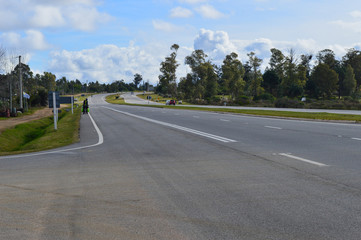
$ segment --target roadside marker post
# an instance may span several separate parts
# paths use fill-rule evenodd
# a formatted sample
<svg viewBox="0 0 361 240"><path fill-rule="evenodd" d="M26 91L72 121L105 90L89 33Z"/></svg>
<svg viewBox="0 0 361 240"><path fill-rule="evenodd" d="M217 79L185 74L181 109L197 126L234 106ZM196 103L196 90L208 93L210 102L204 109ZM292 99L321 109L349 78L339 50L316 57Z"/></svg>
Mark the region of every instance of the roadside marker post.
<svg viewBox="0 0 361 240"><path fill-rule="evenodd" d="M54 129L57 130L57 114L56 99L56 94L57 93L53 92L53 105L54 121Z"/></svg>

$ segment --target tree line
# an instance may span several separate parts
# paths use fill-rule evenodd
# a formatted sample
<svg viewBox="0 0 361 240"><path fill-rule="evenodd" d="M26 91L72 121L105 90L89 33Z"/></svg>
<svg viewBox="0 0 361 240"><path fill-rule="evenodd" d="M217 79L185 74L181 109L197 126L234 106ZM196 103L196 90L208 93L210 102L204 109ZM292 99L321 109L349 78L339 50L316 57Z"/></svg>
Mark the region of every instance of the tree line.
<svg viewBox="0 0 361 240"><path fill-rule="evenodd" d="M98 81L87 83L82 83L79 79L69 80L64 76L57 80L56 75L50 72L45 72L42 74L34 74L27 64L22 63L15 66L15 67L10 73L4 74L0 74L0 112L4 111L9 108L10 98L11 96L14 107L21 108L19 105L20 83L19 79L20 67L21 65L21 72L23 87L23 91L30 95L30 98L27 103L29 107L36 106L46 106L48 99L48 92L53 91L58 91L61 95L85 93L96 93L105 92L109 93L123 91L134 91L139 89L139 78L141 78L141 74L136 74L135 77L137 81L131 83L127 83L123 80L117 80L110 83L99 83Z"/></svg>
<svg viewBox="0 0 361 240"><path fill-rule="evenodd" d="M336 59L335 54L331 49L324 49L315 55L307 54L297 56L292 48L285 55L281 50L274 48L270 49L271 55L269 63L262 74L261 69L262 59L258 58L254 52L247 54L248 60L243 64L238 58L238 54L233 52L225 57L221 66L214 65L203 50L195 50L183 61L192 70L185 77L181 77L177 83L176 71L179 64L176 58L179 46L175 44L171 46L172 53L161 63L158 87L155 89L159 94L166 95L199 103L220 103L224 101L237 104L243 104L250 101L265 100L272 100L282 98L299 99L306 97L316 99L352 98L358 100L360 96L361 74L361 51L349 48L346 54L341 60Z"/></svg>

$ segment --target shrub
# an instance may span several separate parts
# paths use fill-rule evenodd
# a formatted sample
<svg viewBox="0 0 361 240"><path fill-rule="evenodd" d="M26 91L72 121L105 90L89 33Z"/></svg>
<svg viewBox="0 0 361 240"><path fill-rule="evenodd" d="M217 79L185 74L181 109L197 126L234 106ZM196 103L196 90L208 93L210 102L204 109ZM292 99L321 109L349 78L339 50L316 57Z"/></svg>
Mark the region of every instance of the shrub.
<svg viewBox="0 0 361 240"><path fill-rule="evenodd" d="M284 97L277 99L275 102L275 107L280 108L303 108L304 104L304 103L297 100L286 98L288 97Z"/></svg>
<svg viewBox="0 0 361 240"><path fill-rule="evenodd" d="M249 97L244 95L241 95L236 98L236 102L237 104L243 106L241 105L246 105L250 104L250 99Z"/></svg>
<svg viewBox="0 0 361 240"><path fill-rule="evenodd" d="M252 99L255 101L264 100L272 102L274 102L275 98L272 94L268 93L264 93L258 96L256 96Z"/></svg>

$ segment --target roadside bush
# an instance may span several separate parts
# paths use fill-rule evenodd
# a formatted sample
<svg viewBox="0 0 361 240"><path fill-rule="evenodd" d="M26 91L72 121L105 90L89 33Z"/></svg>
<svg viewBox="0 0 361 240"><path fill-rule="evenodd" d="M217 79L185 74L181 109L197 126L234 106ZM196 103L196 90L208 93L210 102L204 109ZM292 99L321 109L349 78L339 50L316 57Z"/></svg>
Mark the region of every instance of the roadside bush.
<svg viewBox="0 0 361 240"><path fill-rule="evenodd" d="M275 98L272 94L268 93L264 93L258 96L256 96L252 99L255 101L263 100L267 101L274 102Z"/></svg>
<svg viewBox="0 0 361 240"><path fill-rule="evenodd" d="M275 107L280 108L302 108L304 107L304 103L297 100L286 98L288 97L284 97L277 99L275 102Z"/></svg>
<svg viewBox="0 0 361 240"><path fill-rule="evenodd" d="M251 102L249 97L244 95L241 95L236 98L236 102L237 104L242 106L243 105L247 105L251 103L249 102Z"/></svg>

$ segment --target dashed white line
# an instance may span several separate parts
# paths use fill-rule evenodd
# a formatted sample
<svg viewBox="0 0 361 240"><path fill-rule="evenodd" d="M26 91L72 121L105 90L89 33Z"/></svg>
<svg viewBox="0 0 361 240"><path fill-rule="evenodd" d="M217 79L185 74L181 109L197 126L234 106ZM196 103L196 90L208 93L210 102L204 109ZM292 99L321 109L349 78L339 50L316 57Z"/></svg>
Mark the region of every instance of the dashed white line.
<svg viewBox="0 0 361 240"><path fill-rule="evenodd" d="M226 122L230 122L230 120L224 119L220 119L220 121Z"/></svg>
<svg viewBox="0 0 361 240"><path fill-rule="evenodd" d="M351 138L354 140L361 141L361 138Z"/></svg>
<svg viewBox="0 0 361 240"><path fill-rule="evenodd" d="M328 165L321 163L313 161L303 158L295 156L291 154L285 153L281 153L278 155L283 156L297 160L308 163L319 166L320 167L324 167L328 166Z"/></svg>
<svg viewBox="0 0 361 240"><path fill-rule="evenodd" d="M282 130L282 128L273 126L264 126L265 128L276 129L278 130Z"/></svg>

